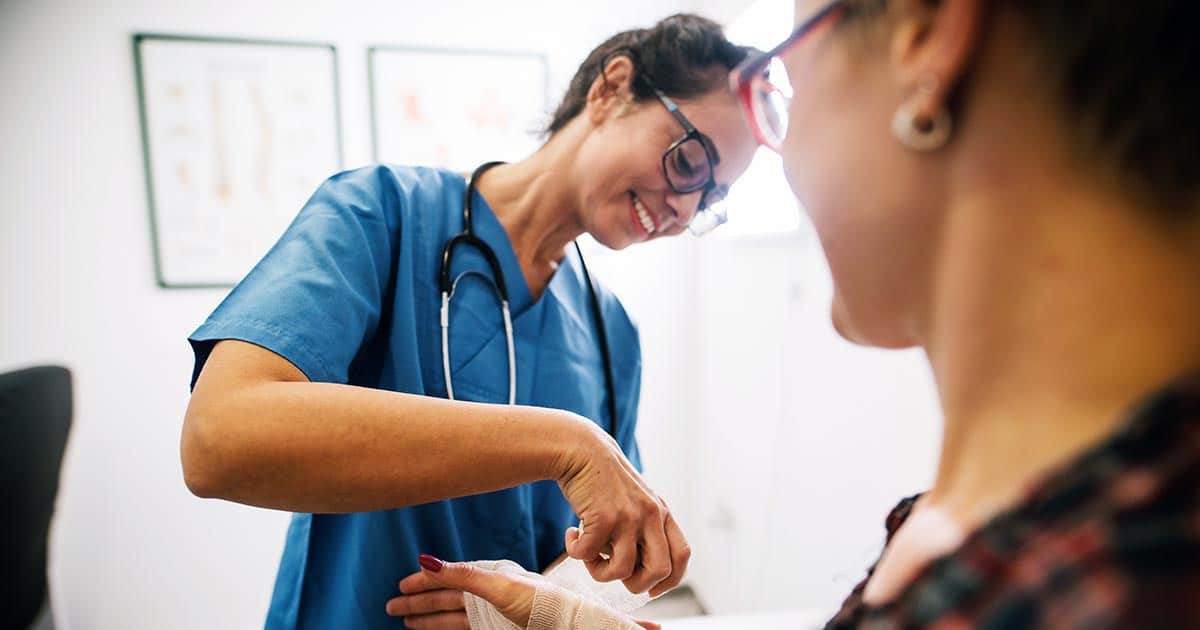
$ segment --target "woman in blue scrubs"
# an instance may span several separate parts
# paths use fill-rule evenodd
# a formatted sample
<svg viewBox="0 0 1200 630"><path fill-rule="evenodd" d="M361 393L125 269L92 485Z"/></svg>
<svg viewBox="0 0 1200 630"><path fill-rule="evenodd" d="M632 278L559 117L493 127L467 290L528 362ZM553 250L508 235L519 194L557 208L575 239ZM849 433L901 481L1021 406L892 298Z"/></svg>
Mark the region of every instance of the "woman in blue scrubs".
<svg viewBox="0 0 1200 630"><path fill-rule="evenodd" d="M294 512L267 620L268 628L399 627L402 621L384 610L400 579L417 571L421 551L456 560L508 558L538 572L569 551L602 580L622 580L631 591L663 592L681 581L690 550L664 502L642 481L634 431L641 370L637 331L616 297L599 286L596 290L610 349L619 429L611 438L605 372L585 275L571 242L585 232L612 250L684 231L698 212L713 205L748 165L757 144L740 115L725 76L748 52L726 41L717 24L694 16L674 16L651 28L620 33L592 52L576 74L539 151L521 162L496 166L479 177L473 196L473 231L494 251L509 289L517 374L515 406L508 405L508 354L500 312L492 288L467 276L451 302L449 344L454 401L443 376L438 277L443 245L463 228L464 175L436 169L380 165L335 175L321 186L277 243L189 339L196 353L192 396L182 432L181 456L186 482L194 494ZM402 611L410 627L467 627L461 599L432 594ZM458 249L450 273L490 269L475 249ZM699 164L670 149L689 131L706 147ZM678 193L670 178L699 169L707 182L701 191Z"/></svg>

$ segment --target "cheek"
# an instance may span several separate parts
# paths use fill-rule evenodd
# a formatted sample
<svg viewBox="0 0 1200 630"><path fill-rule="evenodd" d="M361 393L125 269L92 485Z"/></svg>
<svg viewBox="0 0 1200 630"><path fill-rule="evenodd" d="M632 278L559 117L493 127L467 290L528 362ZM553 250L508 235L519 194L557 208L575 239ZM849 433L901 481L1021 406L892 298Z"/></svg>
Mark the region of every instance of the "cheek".
<svg viewBox="0 0 1200 630"><path fill-rule="evenodd" d="M827 85L832 87L820 89L799 89L789 106L789 125L782 149L785 172L793 193L816 222L821 214L856 202L853 196L862 178L861 161L857 156L864 146L877 143L878 138L863 128L864 111L853 104L846 105L837 97L834 79L830 78L823 84L814 81L814 85Z"/></svg>
<svg viewBox="0 0 1200 630"><path fill-rule="evenodd" d="M929 278L937 245L933 214L918 208L880 207L873 212L844 206L836 211L814 216L814 223L833 278L834 290L833 312L835 324L843 335L855 342L884 347L902 347L911 345L923 327L922 316L929 294Z"/></svg>
<svg viewBox="0 0 1200 630"><path fill-rule="evenodd" d="M804 77L793 83L793 95L789 108L789 129L782 148L788 180L796 196L817 222L823 214L840 211L847 207L871 206L880 200L878 184L891 178L890 161L897 157L890 130L891 111L895 97L891 93L889 73L874 60L850 52L835 44L832 35L825 45L804 51L788 65L789 77Z"/></svg>
<svg viewBox="0 0 1200 630"><path fill-rule="evenodd" d="M599 242L610 249L619 250L640 241L641 237L630 214L629 190L637 190L643 195L654 197L661 188L661 169L652 148L627 140L632 134L627 133L622 141L615 125L610 133L608 129L589 138L576 154L574 170L578 183L578 193L580 201L580 218L584 230Z"/></svg>
<svg viewBox="0 0 1200 630"><path fill-rule="evenodd" d="M901 347L911 344L915 308L923 295L921 284L927 262L922 252L931 247L929 217L920 203L910 204L909 184L902 183L906 160L900 148L893 142L886 123L888 116L860 91L856 97L847 90L799 91L791 104L789 130L782 149L788 182L813 223L832 272L835 290L832 313L835 328L846 338L857 343L887 347Z"/></svg>
<svg viewBox="0 0 1200 630"><path fill-rule="evenodd" d="M580 184L585 209L598 210L612 206L615 199L626 194L631 189L655 191L662 187L661 168L659 162L661 151L648 140L630 140L630 138L645 138L644 134L620 121L600 129L587 140L574 157L576 176Z"/></svg>

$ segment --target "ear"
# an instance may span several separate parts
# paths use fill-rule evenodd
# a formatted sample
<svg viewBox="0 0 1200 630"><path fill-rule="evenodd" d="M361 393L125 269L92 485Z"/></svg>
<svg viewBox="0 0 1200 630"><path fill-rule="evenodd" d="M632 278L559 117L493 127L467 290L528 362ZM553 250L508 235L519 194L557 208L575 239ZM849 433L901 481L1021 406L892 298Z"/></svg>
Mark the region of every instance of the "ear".
<svg viewBox="0 0 1200 630"><path fill-rule="evenodd" d="M594 125L600 125L633 100L632 83L636 71L630 57L619 55L609 59L599 75L593 82L588 92L584 112Z"/></svg>
<svg viewBox="0 0 1200 630"><path fill-rule="evenodd" d="M984 8L984 0L900 0L893 3L895 27L891 37L890 53L892 70L907 98L919 98L915 104L921 114L932 116L944 105L950 94L963 79L974 57L982 45Z"/></svg>

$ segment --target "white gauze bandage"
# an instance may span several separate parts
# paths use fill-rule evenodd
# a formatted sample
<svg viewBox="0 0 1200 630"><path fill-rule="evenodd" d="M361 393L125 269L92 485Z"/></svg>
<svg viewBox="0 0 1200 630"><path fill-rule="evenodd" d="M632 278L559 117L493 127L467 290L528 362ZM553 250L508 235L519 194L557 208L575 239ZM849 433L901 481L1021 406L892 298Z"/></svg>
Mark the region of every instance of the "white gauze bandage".
<svg viewBox="0 0 1200 630"><path fill-rule="evenodd" d="M485 569L522 575L537 583L529 624L523 629L506 618L487 601L469 593L464 593L465 606L471 630L641 630L626 614L646 604L651 598L646 594L630 594L619 581L603 583L594 581L580 560L568 558L545 575L529 572L509 560L491 561L476 561L469 564Z"/></svg>

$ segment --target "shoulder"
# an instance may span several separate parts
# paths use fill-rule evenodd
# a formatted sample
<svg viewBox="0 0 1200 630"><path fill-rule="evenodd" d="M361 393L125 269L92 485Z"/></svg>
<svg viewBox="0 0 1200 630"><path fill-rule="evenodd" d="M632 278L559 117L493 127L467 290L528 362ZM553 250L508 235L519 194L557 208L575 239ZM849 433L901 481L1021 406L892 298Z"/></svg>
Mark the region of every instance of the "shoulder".
<svg viewBox="0 0 1200 630"><path fill-rule="evenodd" d="M902 499L897 504L889 513L885 519L886 541L890 541L897 531L909 517L915 504L923 494L919 493Z"/></svg>
<svg viewBox="0 0 1200 630"><path fill-rule="evenodd" d="M385 164L375 164L366 167L340 172L327 179L322 188L353 197L358 196L386 201L391 200L406 202L440 200L448 196L461 197L466 183L462 175L443 169Z"/></svg>
<svg viewBox="0 0 1200 630"><path fill-rule="evenodd" d="M411 227L422 225L437 233L441 232L451 212L461 206L465 180L462 175L445 169L387 164L376 164L338 173L326 180L309 201L306 208L310 214L323 214L328 212L351 219L360 224L382 223L394 230L402 225Z"/></svg>
<svg viewBox="0 0 1200 630"><path fill-rule="evenodd" d="M1115 472L1098 494L1075 511L1037 531L1019 557L1013 559L1010 571L1015 581L1021 568L1039 565L1044 573L1033 589L1044 599L1045 609L1053 607L1070 622L1106 621L1095 627L1200 627L1200 609L1195 606L1196 593L1200 591L1200 530L1193 524L1200 523L1200 503L1196 500L1200 474L1195 455L1182 455L1177 451L1151 467L1140 466Z"/></svg>
<svg viewBox="0 0 1200 630"><path fill-rule="evenodd" d="M1007 593L1023 591L1038 601L1038 612L1044 619L1054 615L1056 623L1063 626L1109 628L1153 628L1200 627L1200 609L1196 605L1196 593L1200 591L1200 540L1192 523L1197 522L1195 509L1189 508L1171 518L1163 515L1125 513L1109 519L1086 521L1067 531L1043 535L1039 542L1013 561L1008 570ZM1022 584L1022 571L1037 566L1041 575L1036 582ZM1007 606L997 606L997 613L1013 612Z"/></svg>

